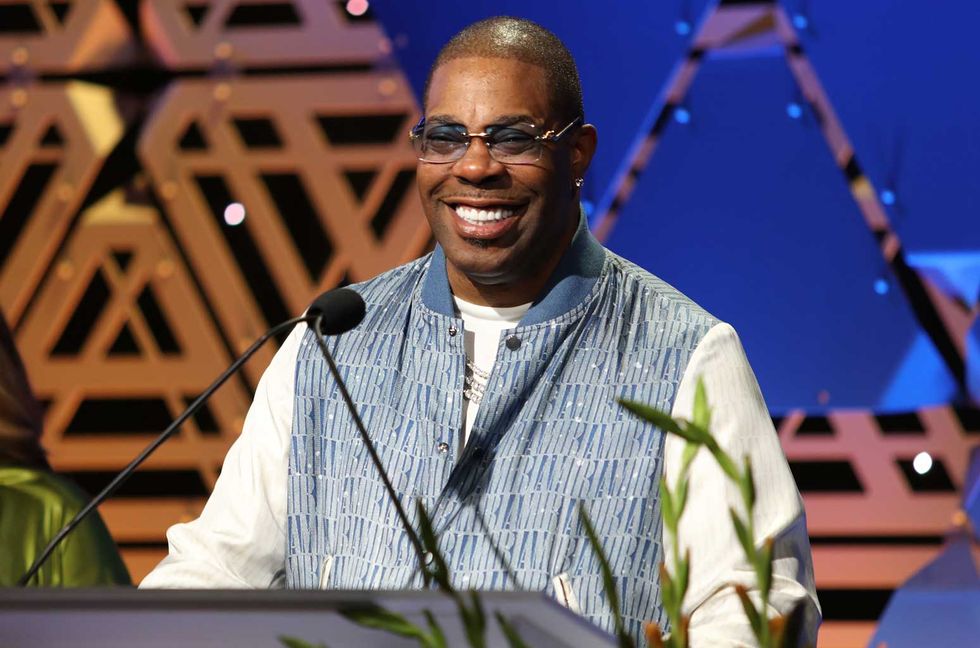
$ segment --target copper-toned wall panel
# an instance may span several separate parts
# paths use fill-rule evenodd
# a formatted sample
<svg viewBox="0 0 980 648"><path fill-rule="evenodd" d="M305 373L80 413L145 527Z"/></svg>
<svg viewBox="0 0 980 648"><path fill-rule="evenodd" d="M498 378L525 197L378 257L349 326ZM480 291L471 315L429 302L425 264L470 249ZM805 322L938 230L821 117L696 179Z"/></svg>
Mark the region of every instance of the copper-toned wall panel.
<svg viewBox="0 0 980 648"><path fill-rule="evenodd" d="M31 84L24 86L0 86L0 126L10 129L0 146L0 215L2 234L0 261L0 306L10 322L16 324L55 252L103 161L122 137L124 124L115 107L113 94L109 89L86 83L70 82L62 84Z"/></svg>
<svg viewBox="0 0 980 648"><path fill-rule="evenodd" d="M234 64L249 67L306 64L336 64L369 63L377 59L386 45L381 32L373 22L357 22L343 10L339 3L326 0L296 0L274 3L257 1L223 0L190 3L183 0L143 0L140 6L141 21L154 52L168 67L175 69L210 67L216 55Z"/></svg>
<svg viewBox="0 0 980 648"><path fill-rule="evenodd" d="M16 339L38 397L48 404L44 440L54 467L83 480L94 473L112 473L127 463L231 361L229 355L156 209L126 203L122 191L115 191L84 212L20 326ZM177 508L195 511L213 484L227 448L237 436L250 398L240 383L231 380L208 402L208 417L191 420L145 464L145 470L158 471L163 478L175 471L193 472L202 487ZM131 494L124 494L105 508L110 528L119 541L159 539L166 526L176 520L154 508L154 494L143 492L138 506L124 506Z"/></svg>
<svg viewBox="0 0 980 648"><path fill-rule="evenodd" d="M111 0L75 0L68 2L44 2L37 0L0 0L0 8L8 11L7 20L18 24L3 25L0 31L0 75L21 70L30 70L46 72L71 72L118 65L130 58L135 46L133 34L117 4Z"/></svg>
<svg viewBox="0 0 980 648"><path fill-rule="evenodd" d="M175 82L149 120L139 142L139 154L217 314L239 352L279 318L300 314L316 293L344 281L361 281L417 256L430 236L414 186L415 156L407 138L408 129L418 118L413 98L401 77L382 73L355 74L218 82L208 80ZM263 311L254 284L258 273L266 273L282 301L283 312ZM232 199L247 207L246 220L234 230L222 218L223 207ZM270 352L248 366L253 381L270 358ZM235 247L245 237L252 253Z"/></svg>

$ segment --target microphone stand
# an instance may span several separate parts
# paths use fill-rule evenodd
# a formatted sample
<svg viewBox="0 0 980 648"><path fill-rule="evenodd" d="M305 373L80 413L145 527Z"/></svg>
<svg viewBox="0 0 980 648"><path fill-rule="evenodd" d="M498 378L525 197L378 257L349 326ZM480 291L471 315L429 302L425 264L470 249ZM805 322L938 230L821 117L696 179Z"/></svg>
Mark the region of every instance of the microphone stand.
<svg viewBox="0 0 980 648"><path fill-rule="evenodd" d="M369 436L345 385L338 371L334 361L320 333L322 314L315 319L313 326L316 341L334 379L345 403L354 421L362 440L383 483L390 499L411 542L421 569L425 585L430 586L432 576L425 567L425 550L422 544L397 496L375 447Z"/></svg>
<svg viewBox="0 0 980 648"><path fill-rule="evenodd" d="M100 492L93 498L72 519L48 544L26 573L17 581L17 586L26 586L62 540L95 508L115 492L130 476L156 449L173 435L188 418L198 411L204 402L245 362L271 337L301 322L309 322L313 316L303 315L283 322L270 329L250 346L239 358L211 383L209 387L176 419L132 461ZM316 320L318 325L323 316L318 313Z"/></svg>

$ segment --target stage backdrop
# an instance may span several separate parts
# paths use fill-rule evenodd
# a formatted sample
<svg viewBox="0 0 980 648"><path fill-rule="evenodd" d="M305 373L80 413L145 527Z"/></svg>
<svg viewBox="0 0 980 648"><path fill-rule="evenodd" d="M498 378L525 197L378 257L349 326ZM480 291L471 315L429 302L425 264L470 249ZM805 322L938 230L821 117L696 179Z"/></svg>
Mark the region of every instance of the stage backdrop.
<svg viewBox="0 0 980 648"><path fill-rule="evenodd" d="M44 441L55 467L94 493L122 467L264 329L301 311L319 290L365 279L426 252L433 244L419 206L407 130L419 118L418 94L436 50L455 30L478 18L504 12L537 20L563 37L581 65L588 120L599 127L600 149L583 191L593 228L607 245L678 286L741 332L806 504L825 623L821 646L857 645L867 639L891 591L936 553L954 512L970 446L980 440L980 312L980 184L980 133L971 122L980 111L980 51L969 45L980 9L965 0L942 4L789 0L758 3L695 0L607 2L371 2L319 0L92 0L68 2L0 0L0 302L46 412ZM267 348L101 509L137 581L164 555L166 526L197 515L240 428L255 383L275 350ZM919 452L931 453L932 469L920 475L911 462Z"/></svg>

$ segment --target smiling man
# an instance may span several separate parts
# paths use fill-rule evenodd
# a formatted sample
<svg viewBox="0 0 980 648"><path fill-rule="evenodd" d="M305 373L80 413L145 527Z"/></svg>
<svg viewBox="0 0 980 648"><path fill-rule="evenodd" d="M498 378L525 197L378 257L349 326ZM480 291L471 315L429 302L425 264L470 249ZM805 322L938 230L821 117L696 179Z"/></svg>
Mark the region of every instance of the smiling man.
<svg viewBox="0 0 980 648"><path fill-rule="evenodd" d="M751 457L757 483L756 533L774 538L774 580L768 612L772 617L803 605L804 640L813 643L819 618L803 508L761 395L734 331L651 274L604 249L590 234L579 209L579 189L597 144L596 129L586 123L575 61L555 36L532 22L496 17L470 26L445 46L432 68L424 102L425 117L410 133L419 158L417 178L424 209L438 244L434 253L354 287L367 301L367 316L355 330L329 342L404 507L419 499L432 515L443 553L459 588L543 590L607 630L614 627L599 568L578 515L579 504L586 506L608 554L628 628L639 639L644 620L666 625L657 566L673 549L662 531L659 479L676 480L684 444L626 414L614 401L623 395L689 419L698 378L704 381L713 411L712 432L731 455ZM142 587L402 588L422 585L411 547L306 327L293 331L261 380L241 436L231 450L211 498L199 519L169 530L170 556L143 581ZM755 577L730 526L728 510L740 497L705 452L691 464L691 491L679 534L693 561L685 610L690 616L691 646L751 645L752 634L732 585L754 588Z"/></svg>

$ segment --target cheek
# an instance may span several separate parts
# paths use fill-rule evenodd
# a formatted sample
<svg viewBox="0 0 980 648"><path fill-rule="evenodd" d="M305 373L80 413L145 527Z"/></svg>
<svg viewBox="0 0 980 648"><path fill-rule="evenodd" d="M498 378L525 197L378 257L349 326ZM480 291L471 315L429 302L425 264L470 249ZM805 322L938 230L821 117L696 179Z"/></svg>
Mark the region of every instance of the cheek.
<svg viewBox="0 0 980 648"><path fill-rule="evenodd" d="M441 181L441 175L437 170L432 168L428 165L418 167L416 171L416 182L420 195L423 200L427 200L432 191Z"/></svg>

